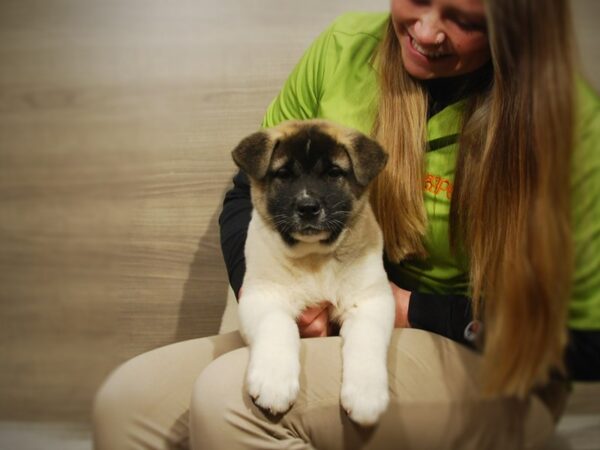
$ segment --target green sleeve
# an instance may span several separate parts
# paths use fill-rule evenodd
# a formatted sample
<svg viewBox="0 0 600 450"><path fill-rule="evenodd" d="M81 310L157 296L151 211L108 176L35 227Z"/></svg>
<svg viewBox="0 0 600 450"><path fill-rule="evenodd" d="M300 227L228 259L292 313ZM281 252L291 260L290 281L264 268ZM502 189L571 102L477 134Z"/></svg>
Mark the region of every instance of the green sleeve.
<svg viewBox="0 0 600 450"><path fill-rule="evenodd" d="M262 122L262 127L266 128L274 126L284 121L293 119L302 120L316 117L319 103L323 90L328 68L333 64L330 48L331 37L335 22L316 39L304 54L288 78L279 94L271 103Z"/></svg>
<svg viewBox="0 0 600 450"><path fill-rule="evenodd" d="M575 265L573 274L572 297L569 308L569 328L584 330L600 330L600 100L595 92L582 82L578 84L578 108L576 146L573 158L572 187L572 219Z"/></svg>

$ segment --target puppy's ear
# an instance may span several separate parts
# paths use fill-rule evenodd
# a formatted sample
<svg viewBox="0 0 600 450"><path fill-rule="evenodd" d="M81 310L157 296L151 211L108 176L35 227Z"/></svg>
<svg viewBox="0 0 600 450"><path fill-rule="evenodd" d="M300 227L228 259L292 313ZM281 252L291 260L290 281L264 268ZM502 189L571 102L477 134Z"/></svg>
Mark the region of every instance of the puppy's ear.
<svg viewBox="0 0 600 450"><path fill-rule="evenodd" d="M276 144L268 133L264 131L258 131L248 136L241 141L232 152L232 157L237 166L252 178L259 180L263 178L267 173L272 154Z"/></svg>
<svg viewBox="0 0 600 450"><path fill-rule="evenodd" d="M351 137L351 145L346 146L347 151L352 164L355 176L359 184L366 187L379 173L384 167L388 158L386 151L374 140L360 133L357 133Z"/></svg>

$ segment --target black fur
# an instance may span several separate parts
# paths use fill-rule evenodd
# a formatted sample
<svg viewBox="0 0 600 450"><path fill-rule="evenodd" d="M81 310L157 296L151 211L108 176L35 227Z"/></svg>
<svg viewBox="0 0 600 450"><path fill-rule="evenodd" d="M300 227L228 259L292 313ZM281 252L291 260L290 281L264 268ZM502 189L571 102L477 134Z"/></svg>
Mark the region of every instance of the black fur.
<svg viewBox="0 0 600 450"><path fill-rule="evenodd" d="M334 163L346 150L330 136L322 132L316 127L311 127L280 143L274 156L287 158L287 162L280 168L268 172L265 178L267 207L271 222L289 246L297 243L292 234L296 233L309 235L328 230L330 236L321 243L328 244L335 242L346 225L351 214L355 200L364 192L363 188L356 189L358 185L352 170L344 170ZM303 213L303 202L311 205L308 209L319 209L318 214L310 213Z"/></svg>

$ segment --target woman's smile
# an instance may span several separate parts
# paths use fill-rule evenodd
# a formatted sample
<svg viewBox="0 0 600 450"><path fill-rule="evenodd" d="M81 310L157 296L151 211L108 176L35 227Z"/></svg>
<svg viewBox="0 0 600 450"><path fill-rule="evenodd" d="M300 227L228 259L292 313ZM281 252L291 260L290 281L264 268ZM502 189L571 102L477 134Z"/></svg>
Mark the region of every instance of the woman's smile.
<svg viewBox="0 0 600 450"><path fill-rule="evenodd" d="M452 54L451 52L445 51L441 46L433 50L431 49L427 49L418 43L416 39L407 32L407 38L409 42L411 48L417 55L415 56L420 56L424 57L428 60L434 61L451 56Z"/></svg>

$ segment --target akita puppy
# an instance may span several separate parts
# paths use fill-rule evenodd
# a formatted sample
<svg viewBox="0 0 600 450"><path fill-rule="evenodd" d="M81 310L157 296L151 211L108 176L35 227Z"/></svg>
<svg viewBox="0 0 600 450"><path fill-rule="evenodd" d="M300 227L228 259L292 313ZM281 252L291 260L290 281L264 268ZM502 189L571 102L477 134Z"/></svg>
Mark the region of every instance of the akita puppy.
<svg viewBox="0 0 600 450"><path fill-rule="evenodd" d="M238 305L240 330L251 350L246 380L248 391L257 405L275 413L285 412L293 404L299 389L300 362L299 357L300 339L296 318L308 307L329 301L329 318L341 325L343 370L340 402L352 420L363 425L373 425L386 408L389 400L386 358L395 316L395 303L383 265L383 237L368 201L368 186L387 162L387 155L377 142L356 131L322 120L286 122L276 127L257 132L242 140L232 153L234 161L250 177L253 208L245 249L247 269L243 283L243 294Z"/></svg>

